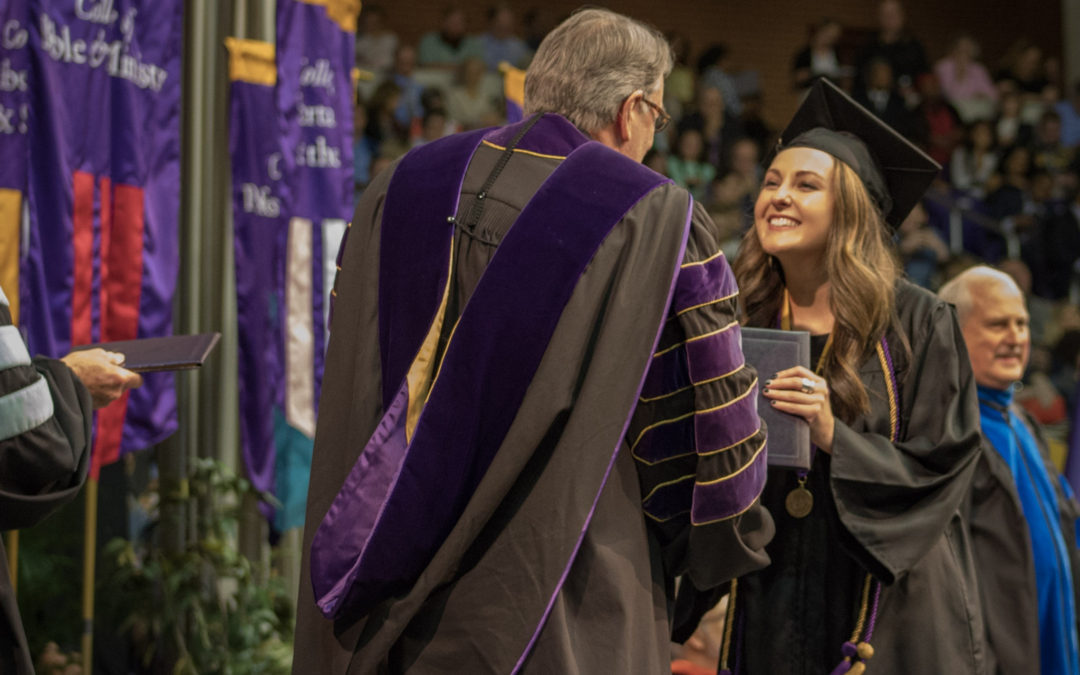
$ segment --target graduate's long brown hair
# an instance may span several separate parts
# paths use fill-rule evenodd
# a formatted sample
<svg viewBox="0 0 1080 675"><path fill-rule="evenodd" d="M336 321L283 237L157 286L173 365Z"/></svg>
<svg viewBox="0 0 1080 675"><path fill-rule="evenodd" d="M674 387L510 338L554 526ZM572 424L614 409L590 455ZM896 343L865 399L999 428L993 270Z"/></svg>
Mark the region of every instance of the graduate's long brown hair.
<svg viewBox="0 0 1080 675"><path fill-rule="evenodd" d="M834 197L833 219L828 231L824 257L830 288L830 308L835 318L832 347L826 357L822 374L829 383L831 407L837 418L849 422L870 409L869 396L858 375L859 364L875 350L875 346L895 320L895 285L901 273L882 215L858 177L847 165L834 159L832 182ZM775 327L783 303L785 283L779 262L763 250L755 225L744 237L733 268L740 291L745 323L750 326Z"/></svg>

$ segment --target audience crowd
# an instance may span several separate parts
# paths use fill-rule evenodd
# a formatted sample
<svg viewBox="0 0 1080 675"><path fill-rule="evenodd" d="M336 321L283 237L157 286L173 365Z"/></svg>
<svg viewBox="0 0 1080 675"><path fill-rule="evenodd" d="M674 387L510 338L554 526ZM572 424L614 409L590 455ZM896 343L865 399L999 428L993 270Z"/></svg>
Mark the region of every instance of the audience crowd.
<svg viewBox="0 0 1080 675"><path fill-rule="evenodd" d="M1032 318L1032 360L1018 399L1049 430L1057 462L1063 460L1069 410L1073 409L1080 354L1080 98L1080 82L1063 83L1060 62L1031 41L1021 38L1003 55L981 55L977 35L959 34L935 62L918 35L907 29L902 3L893 0L879 3L877 30L865 32L826 17L808 30L808 42L792 55L791 80L794 90L803 91L818 77L829 77L880 118L922 146L943 168L937 184L894 235L909 279L933 290L963 270L987 262L1010 274L1026 294ZM358 194L376 173L412 147L447 134L501 123L506 117L500 63L525 68L536 45L557 18L540 8L518 14L510 4L494 5L487 13L487 25L476 30L461 7L447 8L437 29L424 34L416 46L399 40L391 28L395 19L379 6L365 3L357 36L356 62L360 72L355 120L355 176ZM647 165L688 189L710 212L731 258L749 224L765 155L775 142L775 132L762 117L762 93L756 72L734 70L725 44L691 45L683 35L670 32L676 63L665 87L665 108L673 119L644 160Z"/></svg>

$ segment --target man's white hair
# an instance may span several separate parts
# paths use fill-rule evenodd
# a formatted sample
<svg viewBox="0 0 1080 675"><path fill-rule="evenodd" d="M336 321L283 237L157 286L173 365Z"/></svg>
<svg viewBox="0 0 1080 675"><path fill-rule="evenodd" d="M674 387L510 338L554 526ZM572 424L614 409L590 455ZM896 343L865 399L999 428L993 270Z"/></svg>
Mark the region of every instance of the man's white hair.
<svg viewBox="0 0 1080 675"><path fill-rule="evenodd" d="M607 10L591 8L577 11L545 37L527 70L523 106L526 116L538 112L552 112L564 116L584 132L591 134L614 122L623 101L638 89L648 94L656 90L672 69L673 60L670 45L657 30L631 18Z"/></svg>
<svg viewBox="0 0 1080 675"><path fill-rule="evenodd" d="M958 321L962 325L972 310L974 304L973 289L992 283L1003 284L1018 293L1022 293L1013 278L1004 272L984 265L979 265L966 270L942 286L938 293L940 298L952 304L956 307Z"/></svg>

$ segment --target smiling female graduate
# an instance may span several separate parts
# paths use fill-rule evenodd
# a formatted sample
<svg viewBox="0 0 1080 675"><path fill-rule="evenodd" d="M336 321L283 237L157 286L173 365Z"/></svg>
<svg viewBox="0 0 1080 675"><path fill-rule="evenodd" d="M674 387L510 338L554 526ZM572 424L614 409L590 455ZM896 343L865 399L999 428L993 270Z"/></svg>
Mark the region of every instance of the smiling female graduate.
<svg viewBox="0 0 1080 675"><path fill-rule="evenodd" d="M761 373L765 398L779 410L804 418L809 424L815 456L807 473L771 468L762 500L776 519L777 535L767 550L773 562L769 567L736 582L733 639L720 666L733 673L838 674L991 673L964 521L957 513L968 491L979 450L979 419L975 383L952 307L903 279L891 245L891 230L905 218L939 170L937 164L826 80L818 81L782 136L768 169L754 210L755 226L747 233L734 269L743 296L746 325L810 331L812 368L796 367L776 373Z"/></svg>

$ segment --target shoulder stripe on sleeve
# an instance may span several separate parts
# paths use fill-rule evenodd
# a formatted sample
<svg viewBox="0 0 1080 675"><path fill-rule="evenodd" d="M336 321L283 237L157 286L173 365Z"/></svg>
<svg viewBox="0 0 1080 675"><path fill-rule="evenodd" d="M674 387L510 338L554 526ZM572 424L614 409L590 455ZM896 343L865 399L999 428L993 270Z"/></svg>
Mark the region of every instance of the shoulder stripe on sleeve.
<svg viewBox="0 0 1080 675"><path fill-rule="evenodd" d="M718 298L736 295L738 291L734 276L724 255L717 255L699 265L681 267L672 304L673 313L678 314L685 309L706 304Z"/></svg>
<svg viewBox="0 0 1080 675"><path fill-rule="evenodd" d="M12 438L35 428L53 417L54 412L52 396L47 381L40 376L35 382L0 398L0 441Z"/></svg>
<svg viewBox="0 0 1080 675"><path fill-rule="evenodd" d="M738 320L736 320L717 330L707 333L689 338L685 342L677 343L659 351L654 354L653 358L659 357L666 353L674 350L684 345L688 345L692 343L722 334L731 329L739 326Z"/></svg>
<svg viewBox="0 0 1080 675"><path fill-rule="evenodd" d="M694 525L701 525L734 517L746 511L760 495L764 487L767 470L767 460L766 443L763 438L761 445L749 463L734 473L712 481L695 483L691 520Z"/></svg>
<svg viewBox="0 0 1080 675"><path fill-rule="evenodd" d="M12 325L0 326L0 370L18 366L26 366L31 365L31 360L27 349L17 328Z"/></svg>

